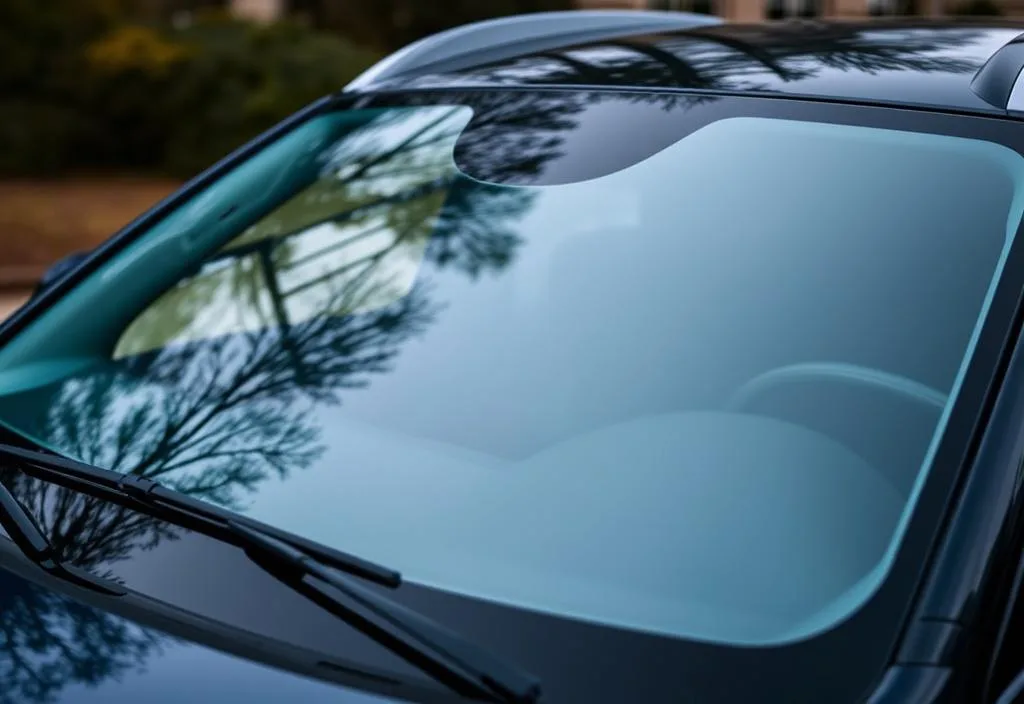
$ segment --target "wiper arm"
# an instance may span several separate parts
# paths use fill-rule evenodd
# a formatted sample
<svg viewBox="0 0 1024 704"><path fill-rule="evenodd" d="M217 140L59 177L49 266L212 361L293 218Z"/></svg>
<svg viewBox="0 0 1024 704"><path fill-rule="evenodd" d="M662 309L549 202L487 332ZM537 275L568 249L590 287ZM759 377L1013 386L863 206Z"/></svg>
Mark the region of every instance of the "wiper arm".
<svg viewBox="0 0 1024 704"><path fill-rule="evenodd" d="M399 572L323 545L167 488L152 480L116 472L48 453L33 451L0 443L0 456L17 460L25 474L103 499L123 503L130 500L134 509L158 519L229 542L234 534L228 523L235 522L260 533L276 538L327 566L390 588L401 586L401 576Z"/></svg>
<svg viewBox="0 0 1024 704"><path fill-rule="evenodd" d="M239 525L233 525L236 531L249 537L246 551L254 561L302 594L463 696L489 701L531 704L540 697L540 684L537 678L500 659L414 611L383 597L329 571L282 542Z"/></svg>
<svg viewBox="0 0 1024 704"><path fill-rule="evenodd" d="M152 517L240 547L261 569L463 696L489 701L532 704L541 696L538 679L503 661L418 613L333 571L343 572L393 589L401 585L401 574L387 568L180 493L145 478L127 475L51 454L0 444L0 457L12 459L29 476L122 505ZM126 591L79 568L61 562L32 517L0 483L0 522L24 554L53 575L96 591L123 596Z"/></svg>
<svg viewBox="0 0 1024 704"><path fill-rule="evenodd" d="M4 485L0 482L0 522L12 540L25 556L46 572L55 577L93 591L111 596L123 596L128 592L113 581L104 579L74 565L64 562L60 554L47 538L27 509L16 499Z"/></svg>

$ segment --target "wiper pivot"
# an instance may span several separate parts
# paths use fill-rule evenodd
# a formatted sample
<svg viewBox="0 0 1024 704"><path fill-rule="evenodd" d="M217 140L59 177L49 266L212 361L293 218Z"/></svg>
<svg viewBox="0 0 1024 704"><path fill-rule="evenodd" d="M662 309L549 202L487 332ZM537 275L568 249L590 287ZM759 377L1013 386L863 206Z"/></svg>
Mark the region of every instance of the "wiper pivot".
<svg viewBox="0 0 1024 704"><path fill-rule="evenodd" d="M63 561L57 551L49 541L29 512L0 481L0 523L15 544L28 559L52 576L75 585L109 596L123 596L128 592L115 582L99 577L81 568Z"/></svg>

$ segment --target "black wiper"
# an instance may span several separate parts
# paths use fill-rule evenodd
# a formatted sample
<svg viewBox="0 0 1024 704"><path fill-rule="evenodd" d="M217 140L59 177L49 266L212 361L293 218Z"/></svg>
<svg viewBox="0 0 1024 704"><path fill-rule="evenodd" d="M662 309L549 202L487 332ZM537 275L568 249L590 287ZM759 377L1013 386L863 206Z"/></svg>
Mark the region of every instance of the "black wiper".
<svg viewBox="0 0 1024 704"><path fill-rule="evenodd" d="M284 543L236 524L236 530L249 536L246 551L254 561L310 599L463 696L489 701L531 704L541 696L539 680L516 666L501 660L416 612L366 589L313 563Z"/></svg>
<svg viewBox="0 0 1024 704"><path fill-rule="evenodd" d="M30 513L10 492L4 485L0 482L0 522L12 540L25 556L46 572L57 578L100 593L112 596L123 596L128 592L115 582L105 579L64 561L56 548L51 544Z"/></svg>
<svg viewBox="0 0 1024 704"><path fill-rule="evenodd" d="M30 476L124 506L159 520L236 545L269 574L463 696L493 702L533 703L541 696L537 678L504 661L427 618L335 571L343 572L393 589L402 583L398 572L180 493L145 478L127 475L51 454L0 444L0 457L16 460L20 469ZM90 589L114 595L127 593L117 585L61 561L32 517L7 489L0 484L0 521L18 547L34 562L55 576Z"/></svg>
<svg viewBox="0 0 1024 704"><path fill-rule="evenodd" d="M26 474L85 493L116 502L132 502L129 507L158 519L219 539L237 543L232 537L235 533L230 524L234 522L281 541L327 566L390 588L401 586L401 573L357 557L182 494L145 478L123 474L55 455L23 449L15 446L0 444L0 456L18 460Z"/></svg>

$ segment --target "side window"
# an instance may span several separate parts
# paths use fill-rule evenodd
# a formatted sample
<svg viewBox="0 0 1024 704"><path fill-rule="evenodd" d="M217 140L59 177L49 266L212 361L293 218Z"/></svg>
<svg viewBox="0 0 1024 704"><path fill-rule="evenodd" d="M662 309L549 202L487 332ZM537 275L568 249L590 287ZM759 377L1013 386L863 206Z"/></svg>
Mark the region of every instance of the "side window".
<svg viewBox="0 0 1024 704"><path fill-rule="evenodd" d="M649 9L656 10L662 10L681 11L705 14L717 14L718 9L714 0L650 0L649 5Z"/></svg>

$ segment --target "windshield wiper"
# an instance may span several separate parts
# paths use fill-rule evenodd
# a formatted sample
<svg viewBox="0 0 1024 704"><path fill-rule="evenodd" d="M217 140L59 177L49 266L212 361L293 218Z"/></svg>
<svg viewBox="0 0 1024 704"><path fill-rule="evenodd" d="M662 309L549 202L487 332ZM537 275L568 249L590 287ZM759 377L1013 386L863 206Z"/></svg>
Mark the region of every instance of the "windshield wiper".
<svg viewBox="0 0 1024 704"><path fill-rule="evenodd" d="M0 457L17 460L22 470L31 476L104 499L122 503L130 501L130 507L153 517L215 538L237 543L231 539L234 532L229 525L232 521L282 541L301 551L322 564L390 588L401 586L401 574L396 571L240 515L167 488L152 480L116 472L48 453L34 451L0 443Z"/></svg>
<svg viewBox="0 0 1024 704"><path fill-rule="evenodd" d="M26 475L115 503L152 517L242 548L253 562L282 583L290 587L464 697L497 702L534 703L541 694L537 678L504 661L422 615L374 591L369 590L338 572L343 572L393 589L401 584L400 573L180 493L145 478L127 475L51 454L0 444L0 458L13 460ZM103 594L122 595L127 591L80 568L63 563L30 514L0 482L0 523L28 558L54 576Z"/></svg>
<svg viewBox="0 0 1024 704"><path fill-rule="evenodd" d="M84 588L111 596L123 596L128 592L115 582L99 577L74 565L65 562L59 552L50 542L29 512L1 482L0 485L0 522L12 540L25 556L50 575Z"/></svg>

